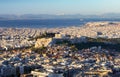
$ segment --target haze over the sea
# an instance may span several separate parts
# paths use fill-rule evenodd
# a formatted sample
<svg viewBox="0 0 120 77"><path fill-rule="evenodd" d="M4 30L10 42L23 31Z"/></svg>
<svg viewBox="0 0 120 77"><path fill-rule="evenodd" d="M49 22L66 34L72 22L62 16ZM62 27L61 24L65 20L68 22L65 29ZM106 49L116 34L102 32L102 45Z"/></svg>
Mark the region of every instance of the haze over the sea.
<svg viewBox="0 0 120 77"><path fill-rule="evenodd" d="M33 28L50 27L60 27L75 26L79 26L84 24L88 22L103 21L120 21L120 0L83 0L0 0L0 27L28 27Z"/></svg>

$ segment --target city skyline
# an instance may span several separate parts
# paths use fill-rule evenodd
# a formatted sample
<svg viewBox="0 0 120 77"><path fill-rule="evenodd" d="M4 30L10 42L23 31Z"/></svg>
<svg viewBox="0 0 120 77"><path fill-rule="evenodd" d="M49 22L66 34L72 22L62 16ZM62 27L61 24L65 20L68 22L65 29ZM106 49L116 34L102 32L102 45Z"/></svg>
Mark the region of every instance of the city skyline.
<svg viewBox="0 0 120 77"><path fill-rule="evenodd" d="M95 14L95 15L107 13L120 13L119 8L120 10L120 1L118 0L115 1L111 0L89 0L91 1L85 0L68 0L70 1L66 0L58 0L60 1L56 0L19 0L21 1L15 0L0 0L0 10L1 10L0 14L14 14L18 15L27 14L54 14L58 15L71 14L82 14L86 15Z"/></svg>

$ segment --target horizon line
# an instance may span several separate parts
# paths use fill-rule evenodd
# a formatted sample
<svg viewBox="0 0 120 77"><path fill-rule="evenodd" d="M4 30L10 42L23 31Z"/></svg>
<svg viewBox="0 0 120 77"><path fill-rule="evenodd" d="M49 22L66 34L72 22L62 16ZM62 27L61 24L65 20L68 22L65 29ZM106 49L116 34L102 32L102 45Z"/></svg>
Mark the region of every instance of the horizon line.
<svg viewBox="0 0 120 77"><path fill-rule="evenodd" d="M58 16L62 15L60 16L65 15L98 15L111 14L120 14L120 13L116 13L108 12L110 13L106 13L96 14L84 14L80 13L70 14L64 14L66 13L62 14L63 13L59 14L41 14L43 13L39 14L41 13L37 14L28 13L24 14L0 14L1 15L14 15L18 16L25 15L58 15Z"/></svg>

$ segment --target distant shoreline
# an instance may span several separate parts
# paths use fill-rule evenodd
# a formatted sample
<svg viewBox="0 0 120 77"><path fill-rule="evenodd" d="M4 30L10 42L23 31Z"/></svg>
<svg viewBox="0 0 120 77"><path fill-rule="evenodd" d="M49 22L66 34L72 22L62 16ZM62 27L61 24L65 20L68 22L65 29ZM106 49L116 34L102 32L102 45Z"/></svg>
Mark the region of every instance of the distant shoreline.
<svg viewBox="0 0 120 77"><path fill-rule="evenodd" d="M120 38L120 22L90 22L82 26L72 26L66 27L68 26L64 27L59 27L43 28L9 28L9 27L7 28L3 27L5 28L0 27L1 31L3 31L3 34L7 32L7 35L11 35L12 34L8 34L12 32L13 35L14 31L16 33L17 31L19 35L20 30L21 31L25 32L24 31L29 34L30 33L33 31L35 33L37 32L38 34L42 32L42 33L47 32L49 32L58 33L58 32L62 34L65 34L74 36L79 37L83 36L95 38L99 37L106 38ZM1 33L2 35L2 32Z"/></svg>
<svg viewBox="0 0 120 77"><path fill-rule="evenodd" d="M0 28L61 28L75 26L77 27L82 26L89 22L104 22L102 21L109 22L120 22L120 19L115 20L113 19L95 19L90 18L88 19L44 19L30 20L0 20Z"/></svg>

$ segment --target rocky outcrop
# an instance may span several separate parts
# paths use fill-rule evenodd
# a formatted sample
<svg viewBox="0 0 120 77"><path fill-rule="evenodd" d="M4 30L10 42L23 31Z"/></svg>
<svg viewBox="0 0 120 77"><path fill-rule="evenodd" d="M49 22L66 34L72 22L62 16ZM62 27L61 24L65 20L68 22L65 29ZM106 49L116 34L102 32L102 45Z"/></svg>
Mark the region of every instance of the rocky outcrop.
<svg viewBox="0 0 120 77"><path fill-rule="evenodd" d="M49 45L52 41L54 39L50 38L40 38L42 39L37 39L37 40L35 44L35 48L38 48L44 46L45 47Z"/></svg>

